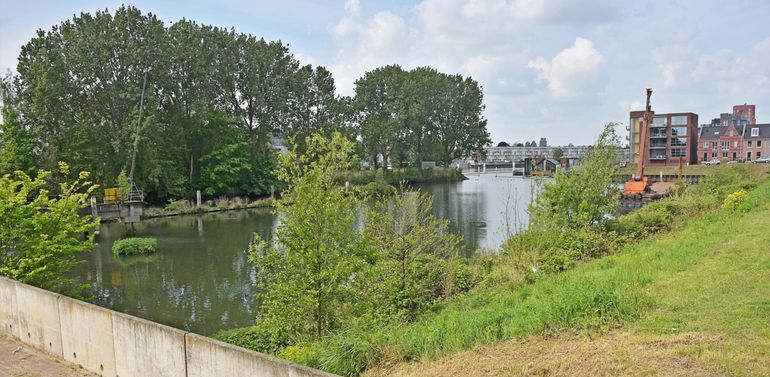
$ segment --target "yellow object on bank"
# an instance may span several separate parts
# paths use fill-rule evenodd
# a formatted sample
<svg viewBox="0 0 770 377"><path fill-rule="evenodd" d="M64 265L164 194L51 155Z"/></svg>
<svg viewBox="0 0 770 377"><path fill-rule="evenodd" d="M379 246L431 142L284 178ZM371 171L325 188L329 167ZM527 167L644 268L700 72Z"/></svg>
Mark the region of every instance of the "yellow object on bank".
<svg viewBox="0 0 770 377"><path fill-rule="evenodd" d="M107 201L114 202L118 200L118 189L116 188L105 188L104 191L104 200Z"/></svg>

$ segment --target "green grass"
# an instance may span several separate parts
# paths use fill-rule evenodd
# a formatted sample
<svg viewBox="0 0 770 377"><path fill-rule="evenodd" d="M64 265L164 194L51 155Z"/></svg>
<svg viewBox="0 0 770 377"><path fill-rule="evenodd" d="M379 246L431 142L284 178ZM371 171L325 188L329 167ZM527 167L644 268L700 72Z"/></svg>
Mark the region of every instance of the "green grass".
<svg viewBox="0 0 770 377"><path fill-rule="evenodd" d="M641 331L681 331L711 332L724 335L728 341L714 345L693 345L682 349L683 354L699 356L734 373L754 373L753 365L770 365L770 345L768 329L770 307L770 257L768 253L770 222L768 203L770 196L770 181L766 181L751 190L743 203L734 208L725 208L709 212L699 217L683 219L688 222L673 232L659 235L628 245L618 254L589 262L561 274L547 275L528 285L479 291L446 304L434 314L427 315L413 324L374 330L363 326L313 345L315 358L310 364L339 374L353 375L386 362L434 359L479 345L507 339L520 338L564 328L602 330L631 323Z"/></svg>
<svg viewBox="0 0 770 377"><path fill-rule="evenodd" d="M124 256L150 254L157 251L157 240L153 238L127 238L115 241L112 246L113 255L119 255Z"/></svg>

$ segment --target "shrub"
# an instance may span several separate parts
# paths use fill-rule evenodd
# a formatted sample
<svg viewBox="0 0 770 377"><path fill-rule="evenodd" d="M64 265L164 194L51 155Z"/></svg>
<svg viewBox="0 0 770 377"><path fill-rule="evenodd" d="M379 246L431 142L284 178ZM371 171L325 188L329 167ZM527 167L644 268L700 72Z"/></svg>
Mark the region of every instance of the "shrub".
<svg viewBox="0 0 770 377"><path fill-rule="evenodd" d="M195 207L191 202L187 200L179 200L175 201L171 201L166 205L165 209L171 212L186 213L195 212Z"/></svg>
<svg viewBox="0 0 770 377"><path fill-rule="evenodd" d="M261 326L251 326L249 327L236 328L221 331L212 336L215 339L241 347L260 352L275 354L285 347L289 344L288 337L283 333L277 331L273 331Z"/></svg>
<svg viewBox="0 0 770 377"><path fill-rule="evenodd" d="M127 238L116 241L113 245L112 250L114 255L137 255L153 253L157 251L157 240L153 238Z"/></svg>
<svg viewBox="0 0 770 377"><path fill-rule="evenodd" d="M723 207L732 209L736 208L747 200L748 192L744 190L738 190L728 195L725 199L723 203Z"/></svg>

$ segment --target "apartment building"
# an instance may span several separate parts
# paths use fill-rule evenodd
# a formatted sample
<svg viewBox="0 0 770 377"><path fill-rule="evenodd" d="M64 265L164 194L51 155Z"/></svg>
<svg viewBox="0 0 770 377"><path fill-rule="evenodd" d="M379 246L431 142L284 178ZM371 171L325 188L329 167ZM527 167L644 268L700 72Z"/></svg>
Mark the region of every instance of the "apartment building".
<svg viewBox="0 0 770 377"><path fill-rule="evenodd" d="M653 113L648 133L647 148L647 158L645 162L645 166L676 166L681 162L687 165L697 163L698 159L696 155L698 148L698 115L690 112L657 114ZM630 133L628 140L631 152L632 163L638 163L640 154L640 128L644 115L644 111L632 111L630 115L629 129Z"/></svg>

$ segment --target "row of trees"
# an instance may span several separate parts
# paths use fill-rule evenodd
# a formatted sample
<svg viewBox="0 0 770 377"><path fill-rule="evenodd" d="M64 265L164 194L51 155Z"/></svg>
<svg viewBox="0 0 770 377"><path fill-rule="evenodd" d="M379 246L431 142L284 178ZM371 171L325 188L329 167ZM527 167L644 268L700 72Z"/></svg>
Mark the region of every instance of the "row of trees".
<svg viewBox="0 0 770 377"><path fill-rule="evenodd" d="M153 14L142 14L137 8L123 6L112 14L107 11L82 14L38 34L21 49L16 76L6 76L2 85L4 120L1 131L0 167L5 171L19 169L32 173L36 168L53 169L58 161L67 161L75 171L91 171L97 183L111 185L129 163L135 132L141 136L135 181L156 199L183 197L198 188L209 195L265 194L276 181L271 172L276 162L270 144L272 137L295 137L301 150L306 136L317 133L327 136L336 131L357 142L360 154L375 163L379 153L387 163L394 155L399 163L416 163L425 158L447 161L468 154L488 141L480 86L473 80L423 67L407 72L394 65L370 71L356 83L356 95L352 98L335 95L335 83L328 69L300 64L282 42L270 42L230 30L182 20L166 26ZM138 128L139 100L145 74L148 78L144 115Z"/></svg>

